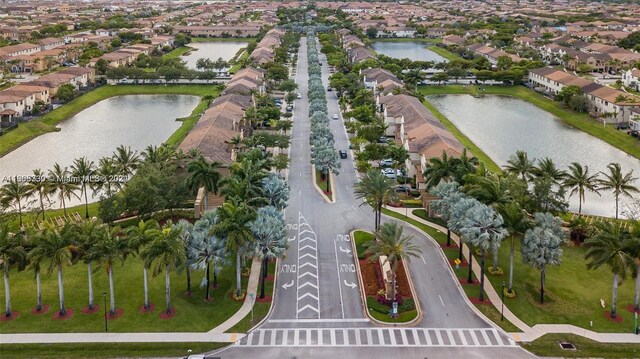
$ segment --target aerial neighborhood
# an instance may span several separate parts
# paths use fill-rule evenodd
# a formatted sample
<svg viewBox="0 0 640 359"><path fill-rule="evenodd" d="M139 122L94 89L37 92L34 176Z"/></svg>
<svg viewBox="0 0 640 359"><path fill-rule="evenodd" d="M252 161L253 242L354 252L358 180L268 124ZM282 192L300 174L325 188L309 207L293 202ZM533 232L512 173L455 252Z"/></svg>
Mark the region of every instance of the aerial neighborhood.
<svg viewBox="0 0 640 359"><path fill-rule="evenodd" d="M592 2L580 0L327 1L223 0L4 0L0 4L0 268L3 272L0 358L363 358L634 358L640 350L640 3L630 0Z"/></svg>

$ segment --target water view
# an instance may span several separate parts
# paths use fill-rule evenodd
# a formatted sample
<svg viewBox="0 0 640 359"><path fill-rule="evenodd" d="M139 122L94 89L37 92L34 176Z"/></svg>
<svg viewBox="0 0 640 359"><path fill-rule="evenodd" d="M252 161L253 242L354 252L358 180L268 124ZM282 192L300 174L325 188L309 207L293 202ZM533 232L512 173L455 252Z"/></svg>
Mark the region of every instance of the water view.
<svg viewBox="0 0 640 359"><path fill-rule="evenodd" d="M176 118L188 116L199 101L199 97L183 95L128 95L106 99L82 111L59 125L60 131L42 135L0 158L0 179L10 176L30 175L34 169L41 169L47 172L56 162L63 166L70 166L74 159L85 156L96 163L102 157L111 155L119 145L129 146L139 152L149 145L161 145L181 124ZM74 199L70 205L82 203Z"/></svg>
<svg viewBox="0 0 640 359"><path fill-rule="evenodd" d="M214 61L220 57L224 60L228 61L233 58L240 49L247 46L248 42L238 41L225 41L223 42L207 42L191 43L187 46L194 48L186 56L182 56L181 59L187 63L187 68L196 69L196 63L199 58L209 58Z"/></svg>
<svg viewBox="0 0 640 359"><path fill-rule="evenodd" d="M408 58L413 61L420 61L447 62L448 60L432 51L426 48L432 44L423 42L413 41L402 42L384 41L380 41L378 42L373 42L371 46L377 52L393 58Z"/></svg>
<svg viewBox="0 0 640 359"><path fill-rule="evenodd" d="M565 169L572 162L578 162L589 167L590 173L606 170L606 166L612 162L620 163L624 172L634 169L635 176L640 175L640 161L603 141L567 125L549 113L527 102L513 98L498 96L485 96L479 99L469 95L438 95L428 96L428 100L467 136L500 166L504 165L509 158L518 150L525 150L531 158L551 157L559 167ZM615 216L615 202L610 192L602 192L600 196L587 192L586 201L583 205L583 213L610 216ZM578 208L578 198L575 194L570 201L570 209L577 212ZM625 206L625 198L620 201L621 213Z"/></svg>

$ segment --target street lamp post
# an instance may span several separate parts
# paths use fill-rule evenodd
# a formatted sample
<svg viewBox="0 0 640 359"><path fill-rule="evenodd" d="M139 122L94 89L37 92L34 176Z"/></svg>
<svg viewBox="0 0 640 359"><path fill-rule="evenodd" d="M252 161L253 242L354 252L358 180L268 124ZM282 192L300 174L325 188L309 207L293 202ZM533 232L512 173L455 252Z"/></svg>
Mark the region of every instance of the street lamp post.
<svg viewBox="0 0 640 359"><path fill-rule="evenodd" d="M103 291L104 307L104 316L105 332L108 332L108 327L107 310L106 293L106 291Z"/></svg>
<svg viewBox="0 0 640 359"><path fill-rule="evenodd" d="M501 321L505 320L504 319L504 293L505 283L506 282L502 281L502 290L501 297L502 295L501 312Z"/></svg>

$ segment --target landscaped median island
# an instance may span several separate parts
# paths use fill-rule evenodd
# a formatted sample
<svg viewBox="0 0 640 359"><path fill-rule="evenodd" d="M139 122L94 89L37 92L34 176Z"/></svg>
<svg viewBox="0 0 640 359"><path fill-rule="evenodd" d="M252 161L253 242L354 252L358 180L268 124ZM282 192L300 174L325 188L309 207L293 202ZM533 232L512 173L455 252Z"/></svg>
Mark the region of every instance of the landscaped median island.
<svg viewBox="0 0 640 359"><path fill-rule="evenodd" d="M105 99L116 96L147 94L173 94L192 95L211 98L216 97L220 91L220 87L216 85L119 85L115 86L103 86L80 96L37 119L25 123L21 123L17 128L2 135L0 143L0 157L32 139L45 133L58 131L57 124L75 115L81 111ZM185 135L197 122L196 110L177 131ZM196 109L202 110L206 107L201 103ZM179 143L181 139L172 137L172 141Z"/></svg>
<svg viewBox="0 0 640 359"><path fill-rule="evenodd" d="M370 242L374 240L374 235L369 232L358 230L353 232L352 236L354 241L358 263L359 275L363 285L362 289L366 298L366 310L371 317L379 321L389 323L405 323L410 322L417 318L418 314L409 282L404 263L399 263L396 276L397 288L397 316L391 316L393 299L388 298L387 291L390 287L391 270L389 261L385 259L379 259L371 260L371 256L367 251L367 247Z"/></svg>

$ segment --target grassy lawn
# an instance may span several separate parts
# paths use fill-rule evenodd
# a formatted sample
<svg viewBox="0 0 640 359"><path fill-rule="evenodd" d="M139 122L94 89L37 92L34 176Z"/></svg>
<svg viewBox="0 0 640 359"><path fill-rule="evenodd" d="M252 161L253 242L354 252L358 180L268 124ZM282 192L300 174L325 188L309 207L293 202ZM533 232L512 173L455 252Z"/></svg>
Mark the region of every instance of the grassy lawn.
<svg viewBox="0 0 640 359"><path fill-rule="evenodd" d="M604 124L594 121L588 114L578 113L565 108L558 102L549 99L538 93L523 86L483 86L485 89L484 94L489 94L511 96L529 102L559 118L565 123L592 135L629 154L640 159L640 141L630 136L623 131L618 131L611 125L602 126ZM440 94L478 94L477 86L465 86L449 85L447 86L420 86L419 90L423 95Z"/></svg>
<svg viewBox="0 0 640 359"><path fill-rule="evenodd" d="M193 49L193 48L188 46L184 46L182 47L178 47L163 55L162 56L163 58L168 59L180 57L182 56Z"/></svg>
<svg viewBox="0 0 640 359"><path fill-rule="evenodd" d="M244 42L244 41L248 42L253 40L257 39L253 37L238 37L222 38L200 37L192 37L191 40L192 43L213 42Z"/></svg>
<svg viewBox="0 0 640 359"><path fill-rule="evenodd" d="M584 358L594 357L603 358L636 358L640 356L640 346L637 344L609 344L596 342L583 337L571 334L548 334L530 343L522 344L523 348L537 355L545 357ZM576 350L564 350L560 348L559 343L566 341L572 343L576 348Z"/></svg>
<svg viewBox="0 0 640 359"><path fill-rule="evenodd" d="M584 259L585 248L565 246L561 265L547 268L545 287L545 304L539 304L539 287L540 275L538 270L523 263L519 243L515 243L514 284L513 288L516 292L516 298L505 298L505 304L513 313L530 326L537 324L571 324L598 332L633 332L633 314L624 308L633 303L634 287L633 279L629 278L619 286L618 297L618 315L623 318L623 323L615 323L607 319L605 312L610 310L612 282L612 274L605 268L587 271ZM502 276L486 275L492 285L500 291L502 281L508 281L509 242L504 240L499 252L499 264L506 274ZM446 235L404 216L385 209L384 213L411 223L424 230L441 243L446 239ZM488 255L486 262L487 267L493 264L492 256ZM600 305L600 298L605 300L607 306L603 309ZM478 295L477 289L470 293L473 297ZM451 249L445 249L446 254ZM592 320L593 326L589 326Z"/></svg>
<svg viewBox="0 0 640 359"><path fill-rule="evenodd" d="M198 105L194 109L190 115L184 118L181 118L182 125L165 141L165 143L178 146L184 139L197 123L205 110L209 107L210 99L202 98ZM218 95L218 91L215 91L214 97Z"/></svg>
<svg viewBox="0 0 640 359"><path fill-rule="evenodd" d="M188 350L192 350L192 353L201 353L210 351L221 348L230 343L210 343L196 342L190 343L186 343L119 343L115 345L111 343L40 344L3 344L0 348L0 357L6 358L21 359L40 358L44 359L49 358L63 358L68 359L130 357L140 358L149 357L182 357L189 355Z"/></svg>
<svg viewBox="0 0 640 359"><path fill-rule="evenodd" d="M50 112L36 120L22 124L17 128L3 135L0 144L0 156L2 156L39 135L49 132L58 131L56 125L62 121L67 119L98 102L111 97L123 95L142 94L179 94L200 96L202 97L208 95L216 96L219 92L220 87L215 85L113 85L111 86L103 86L87 93Z"/></svg>
<svg viewBox="0 0 640 359"><path fill-rule="evenodd" d="M316 174L315 177L316 181L316 185L325 193L325 196L330 197L332 200L333 196L334 195L330 192L331 190L331 185L329 182L329 191L327 191L327 183L329 178L322 179L322 173L318 170L316 170Z"/></svg>
<svg viewBox="0 0 640 359"><path fill-rule="evenodd" d="M435 45L431 45L433 46L428 46L427 49L441 56L450 61L457 60L463 60L463 58L443 48L439 47Z"/></svg>
<svg viewBox="0 0 640 359"><path fill-rule="evenodd" d="M253 310L253 322L251 319L251 314L249 314L226 332L230 333L246 333L258 323L266 317L270 309L272 302L260 302L256 301ZM274 290L274 280L266 280L265 296L273 296ZM273 276L275 272L276 266L276 262L270 262L268 268L269 276ZM257 289L258 296L260 292L260 283Z"/></svg>
<svg viewBox="0 0 640 359"><path fill-rule="evenodd" d="M473 142L465 135L445 116L434 106L426 99L423 103L427 109L429 109L434 115L460 142L464 146L485 165L487 169L493 172L500 172L501 170L499 166Z"/></svg>
<svg viewBox="0 0 640 359"><path fill-rule="evenodd" d="M23 225L28 227L36 221L42 221L42 213L35 211L31 211L26 213L23 212ZM64 216L64 210L61 208L57 208L53 209L49 209L45 210L45 219L48 220ZM78 213L84 220L85 216L85 205L81 204L73 207L67 207L67 215L69 216ZM89 213L89 217L93 217L98 215L99 203L95 202L93 203L89 203L88 207ZM14 214L8 222L11 229L16 231L19 227L19 218L17 214Z"/></svg>
<svg viewBox="0 0 640 359"><path fill-rule="evenodd" d="M241 55L236 57L234 61L235 63L229 70L230 74L235 74L240 68L243 61L247 59L251 55L247 51L243 51Z"/></svg>
<svg viewBox="0 0 640 359"><path fill-rule="evenodd" d="M217 289L212 289L213 300L208 303L204 300L205 289L198 286L205 273L199 271L192 272L192 296L186 296L186 273L171 272L171 296L172 306L177 310L174 318L167 320L160 319L160 314L165 308L164 293L165 289L163 273L149 281L149 291L150 301L155 304L155 311L141 314L138 310L144 301L142 262L136 257L129 257L123 265L116 264L113 270L116 307L124 310L123 316L109 322L109 332L165 332L169 331L186 332L201 332L208 331L224 321L241 307L242 303L232 300L231 294L235 287L234 266L228 266L219 275ZM107 290L107 305L109 305L108 280L104 267L96 268L93 276L95 303L100 306L99 312L94 314L84 314L80 310L87 305L88 297L86 264L80 263L64 268L65 307L74 309L74 318L62 321L56 321L51 318L58 307L58 285L55 271L51 276L42 273L42 293L43 303L50 306L49 313L38 315L30 314L35 305L36 293L33 271L11 272L11 294L13 309L21 313L19 318L0 324L0 333L55 332L100 332L104 330L103 313L104 305L102 292ZM246 288L247 278L243 278L243 287ZM4 297L4 286L0 295Z"/></svg>

